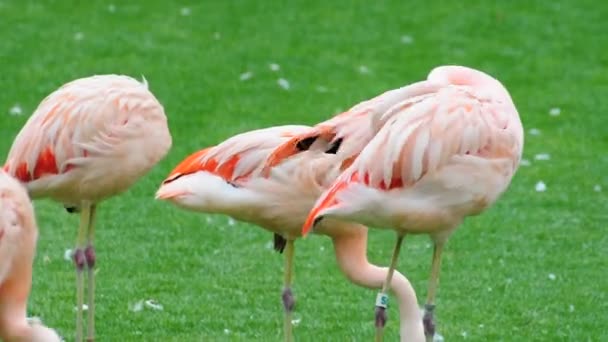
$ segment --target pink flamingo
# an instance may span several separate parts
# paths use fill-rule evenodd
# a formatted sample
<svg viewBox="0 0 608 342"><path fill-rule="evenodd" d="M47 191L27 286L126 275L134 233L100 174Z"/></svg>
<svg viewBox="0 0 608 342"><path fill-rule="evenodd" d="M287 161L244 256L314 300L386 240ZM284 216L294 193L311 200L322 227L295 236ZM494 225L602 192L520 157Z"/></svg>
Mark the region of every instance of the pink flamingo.
<svg viewBox="0 0 608 342"><path fill-rule="evenodd" d="M84 268L88 269L88 299L87 340L94 341L94 270L95 262L94 237L94 224L97 204L104 199L122 193L148 172L168 153L172 142L163 107L149 90L147 85L127 76L103 75L79 79L66 84L44 99L17 136L9 153L4 170L24 183L31 198L49 198L63 203L68 213L80 211L80 224L76 248L73 255L77 276L77 319L76 340L81 342L83 335Z"/></svg>
<svg viewBox="0 0 608 342"><path fill-rule="evenodd" d="M28 322L26 315L26 307L32 281L32 270L38 236L38 232L33 208L25 189L13 178L4 172L0 170L0 340L8 342L26 341L31 342L59 342L60 338L55 331L37 322Z"/></svg>
<svg viewBox="0 0 608 342"><path fill-rule="evenodd" d="M433 69L425 82L414 84L412 88L427 89L419 95L409 98L384 113L377 113L372 121L381 128L356 159L319 198L310 213L302 229L304 235L325 218L354 221L377 227L387 227L397 231L397 240L385 284L390 282L405 234L429 234L434 243L434 247L424 320L426 338L432 340L434 332L433 314L442 250L448 238L466 217L479 214L492 205L508 187L520 161L523 147L523 128L517 111L508 92L499 81L477 70L456 66L444 66ZM377 298L377 339L381 339L385 322L384 308L388 298L385 285Z"/></svg>
<svg viewBox="0 0 608 342"><path fill-rule="evenodd" d="M273 150L296 135L306 132L310 127L293 125L267 128L239 134L215 146L204 149L189 156L172 171L157 191L156 198L169 201L182 208L203 212L225 214L241 221L251 222L274 233L275 249L285 254L284 287L282 297L285 312L284 319L285 340L292 340L292 326L291 319L295 301L291 290L293 269L294 242L300 235L300 229L315 200L340 172L340 163L336 155L313 151L306 151L284 160L270 169L267 176L263 176L264 164ZM381 288L388 269L369 264L366 256L367 228L358 224L329 220L319 226L318 232L332 238L339 267L349 280L364 287ZM401 337L409 341L421 341L424 337L421 315L417 303L416 295L408 280L398 272L390 284L398 299L401 318Z"/></svg>

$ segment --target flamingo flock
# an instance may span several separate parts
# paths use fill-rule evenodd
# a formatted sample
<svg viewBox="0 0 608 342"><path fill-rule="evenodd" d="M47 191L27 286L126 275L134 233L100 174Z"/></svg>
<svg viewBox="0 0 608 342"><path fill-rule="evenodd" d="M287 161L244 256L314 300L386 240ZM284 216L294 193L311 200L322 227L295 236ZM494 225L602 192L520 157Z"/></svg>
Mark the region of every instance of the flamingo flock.
<svg viewBox="0 0 608 342"><path fill-rule="evenodd" d="M359 286L380 290L375 301L376 342L382 340L387 318L386 312L390 289L398 301L400 341L433 341L435 334L434 314L442 251L448 239L467 217L478 215L493 205L508 188L521 160L523 148L523 129L516 107L503 84L482 71L460 66L441 66L432 70L425 80L385 92L315 126L296 124L262 128L242 133L186 156L161 183L154 197L189 211L222 214L260 227L273 234L274 248L285 257L283 290L280 295L284 307L284 341L293 341L292 318L296 302L293 281L296 240L312 232L331 238L339 268L348 280ZM95 341L95 228L97 207L105 200L125 192L163 160L173 145L163 106L144 82L126 76L102 75L73 80L44 98L15 139L0 173L0 338L4 341L61 341L56 331L36 321L28 321L26 315L38 231L31 199L49 198L60 203L67 212L81 215L73 257L76 278L76 341ZM406 234L428 234L434 244L424 313L420 312L416 291L396 266L402 243ZM369 229L390 229L397 235L389 267L371 264L366 255ZM88 311L85 328L83 314L85 300L85 274ZM306 293L300 293L298 301L305 300Z"/></svg>

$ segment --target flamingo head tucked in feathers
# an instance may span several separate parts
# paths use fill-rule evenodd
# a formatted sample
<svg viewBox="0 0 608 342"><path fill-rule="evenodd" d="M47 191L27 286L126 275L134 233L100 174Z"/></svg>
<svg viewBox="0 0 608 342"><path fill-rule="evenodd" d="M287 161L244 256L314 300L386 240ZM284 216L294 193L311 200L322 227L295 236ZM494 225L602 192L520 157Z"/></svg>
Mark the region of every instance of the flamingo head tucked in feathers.
<svg viewBox="0 0 608 342"><path fill-rule="evenodd" d="M200 159L203 158L210 148L193 153L174 168L163 182L156 193L155 198L159 200L166 200L176 205L190 209L195 209L205 204L205 199L196 194L205 194L214 183L210 182L199 181L201 177L208 181L211 177L207 176L200 166Z"/></svg>

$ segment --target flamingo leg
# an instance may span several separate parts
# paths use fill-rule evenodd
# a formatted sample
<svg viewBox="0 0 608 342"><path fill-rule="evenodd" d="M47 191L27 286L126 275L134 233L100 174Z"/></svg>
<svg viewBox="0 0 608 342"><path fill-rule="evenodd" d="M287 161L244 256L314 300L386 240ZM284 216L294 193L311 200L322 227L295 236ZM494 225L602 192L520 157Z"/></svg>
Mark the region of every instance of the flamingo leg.
<svg viewBox="0 0 608 342"><path fill-rule="evenodd" d="M441 255L445 243L443 242L435 242L432 260L431 274L428 287L427 300L425 307L423 319L423 323L427 342L432 342L434 338L435 330L434 314L436 290L438 285L441 262Z"/></svg>
<svg viewBox="0 0 608 342"><path fill-rule="evenodd" d="M293 334L292 315L295 304L295 300L291 288L293 273L294 246L294 240L288 238L285 248L285 253L284 288L282 294L282 300L285 312L284 319L284 340L289 342L293 341Z"/></svg>
<svg viewBox="0 0 608 342"><path fill-rule="evenodd" d="M87 269L88 284L87 291L88 298L87 303L88 307L87 324L87 341L90 342L94 341L94 337L95 325L94 321L95 313L95 304L94 300L95 296L95 268L94 270L96 259L94 245L95 222L96 212L96 206L91 204L90 209L89 224L87 234L87 245L85 249L85 254Z"/></svg>
<svg viewBox="0 0 608 342"><path fill-rule="evenodd" d="M383 335L383 330L387 320L386 309L388 305L388 290L392 281L393 274L397 264L401 246L405 235L398 232L397 240L394 249L391 262L387 274L386 278L381 291L378 295L376 301L375 315L376 335L375 341L378 342L382 341Z"/></svg>
<svg viewBox="0 0 608 342"><path fill-rule="evenodd" d="M73 255L73 259L76 270L77 303L76 332L76 342L82 342L83 336L83 314L84 292L84 275L83 273L86 262L84 247L87 228L88 230L90 215L90 209L88 205L83 205L80 213L81 215L76 248Z"/></svg>

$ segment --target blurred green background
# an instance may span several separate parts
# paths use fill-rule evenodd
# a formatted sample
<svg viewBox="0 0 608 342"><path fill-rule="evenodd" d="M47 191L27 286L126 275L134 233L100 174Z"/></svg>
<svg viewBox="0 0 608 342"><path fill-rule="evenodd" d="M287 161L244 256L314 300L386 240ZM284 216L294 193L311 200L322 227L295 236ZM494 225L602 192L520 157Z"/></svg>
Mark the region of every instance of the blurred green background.
<svg viewBox="0 0 608 342"><path fill-rule="evenodd" d="M190 213L153 200L155 189L173 166L191 152L246 130L288 123L313 124L381 92L425 78L434 66L458 63L485 71L502 81L512 94L526 129L524 161L509 190L491 211L470 219L453 235L445 250L437 307L438 331L449 341L606 341L608 248L606 199L608 191L608 100L608 3L596 1L425 1L178 1L0 1L0 152L7 153L13 138L42 99L66 81L95 74L116 73L145 78L166 109L175 147L156 169L125 194L100 204L98 231L97 335L99 341L280 341L282 337L281 292L283 259L269 248L271 234L255 226L231 222L225 217ZM357 288L344 279L336 267L330 241L320 235L296 243L297 341L367 341L373 338L373 305L376 291ZM72 341L74 334L75 280L72 264L64 259L64 251L75 243L78 216L68 216L60 205L46 201L35 202L41 232L30 311ZM421 304L425 297L432 249L426 236L406 237L398 268L414 283ZM395 236L386 230L370 232L369 257L374 263L388 264ZM398 311L392 306L387 331L387 341L398 339ZM139 301L158 300L164 310L132 310ZM545 191L535 191L538 182L546 184Z"/></svg>

